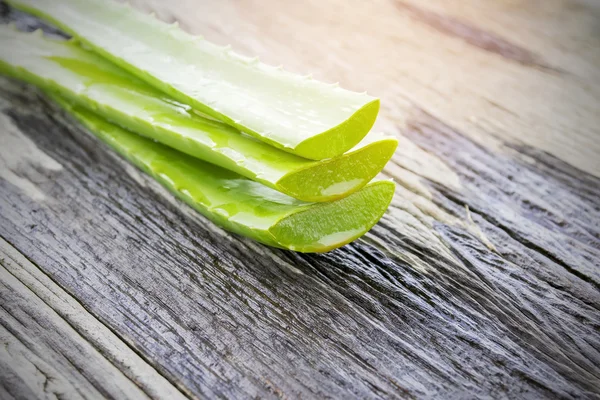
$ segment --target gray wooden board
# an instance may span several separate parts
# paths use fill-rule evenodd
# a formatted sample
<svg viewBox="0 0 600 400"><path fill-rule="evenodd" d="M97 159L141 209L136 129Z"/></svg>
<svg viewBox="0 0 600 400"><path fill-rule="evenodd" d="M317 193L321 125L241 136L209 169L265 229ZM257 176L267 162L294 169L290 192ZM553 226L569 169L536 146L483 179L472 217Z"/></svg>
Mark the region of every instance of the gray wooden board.
<svg viewBox="0 0 600 400"><path fill-rule="evenodd" d="M3 78L0 82L0 169L0 236L18 250L145 362L188 397L233 398L406 398L423 397L600 398L600 181L540 151L514 144L492 153L424 111L415 113L404 135L449 165L461 179L462 189L456 191L422 177L435 205L453 217L464 218L466 206L481 235L457 225L435 222L425 238L407 234L408 225L420 223L398 196L387 215L368 235L344 248L322 255L307 255L268 248L215 227L116 156L32 88ZM127 397L127 393L99 384L119 369L134 382L122 364L99 360L87 370L100 374L95 383L88 380L90 373L58 363L54 366L67 381L84 388L91 384L103 396ZM48 336L30 335L32 353L47 363L85 341L63 326L50 326ZM25 319L47 313L32 300L12 296L7 288L2 299L2 326L9 332L20 324L6 315L20 315ZM2 377L19 376L24 370L2 358ZM22 377L2 380L3 392L12 394ZM40 328L28 321L19 332Z"/></svg>
<svg viewBox="0 0 600 400"><path fill-rule="evenodd" d="M0 273L0 341L3 345L0 361L0 375L4 388L12 397L19 398L49 397L65 395L72 398L99 397L103 395L113 397L145 397L143 393L117 369L95 350L88 342L84 340L62 319L47 306L33 291L11 274L4 264L8 262L3 254L2 265Z"/></svg>
<svg viewBox="0 0 600 400"><path fill-rule="evenodd" d="M0 384L4 393L0 398L96 398L101 397L124 398L146 398L150 397L176 399L185 397L104 325L85 310L82 305L55 284L52 280L5 241L0 239L0 344Z"/></svg>

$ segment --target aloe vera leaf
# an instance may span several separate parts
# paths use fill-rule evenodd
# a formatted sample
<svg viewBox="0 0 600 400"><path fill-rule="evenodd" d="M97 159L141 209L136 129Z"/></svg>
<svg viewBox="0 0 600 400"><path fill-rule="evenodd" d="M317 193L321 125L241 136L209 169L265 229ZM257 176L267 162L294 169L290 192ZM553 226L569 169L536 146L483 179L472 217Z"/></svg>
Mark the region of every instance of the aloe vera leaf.
<svg viewBox="0 0 600 400"><path fill-rule="evenodd" d="M83 49L72 42L48 39L39 35L20 32L7 26L0 26L0 71L57 93L90 109L103 117L128 129L161 142L186 153L234 171L298 199L314 202L328 201L343 197L359 189L371 180L384 166L393 154L397 145L397 139L371 133L358 145L348 153L333 159L318 161L309 160L284 152L244 134L225 124L195 115L190 108L167 97L152 87L94 53Z"/></svg>
<svg viewBox="0 0 600 400"><path fill-rule="evenodd" d="M308 203L290 197L231 171L195 158L114 125L85 108L73 104L51 93L53 98L100 139L206 217L228 230L245 236L271 246L302 252L326 252L348 243L363 235L381 218L392 199L395 187L391 181L376 181L343 199L324 203Z"/></svg>
<svg viewBox="0 0 600 400"><path fill-rule="evenodd" d="M166 24L116 1L82 0L41 1L37 0L9 0L10 5L50 21L68 33L73 35L95 51L181 102L222 121L267 143L306 158L319 160L338 156L356 145L372 127L379 109L379 100L364 93L357 93L288 72L233 53L230 49L217 46L201 38L190 35L175 26Z"/></svg>

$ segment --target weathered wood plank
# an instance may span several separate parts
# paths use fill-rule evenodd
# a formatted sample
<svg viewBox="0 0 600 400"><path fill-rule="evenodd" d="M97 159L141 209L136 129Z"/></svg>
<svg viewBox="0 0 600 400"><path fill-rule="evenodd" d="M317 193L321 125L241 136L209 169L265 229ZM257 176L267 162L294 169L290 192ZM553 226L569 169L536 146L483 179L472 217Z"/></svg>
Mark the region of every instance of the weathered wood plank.
<svg viewBox="0 0 600 400"><path fill-rule="evenodd" d="M106 327L93 317L76 301L5 241L0 238L0 384L6 395L1 398L91 398L106 397L118 399L127 398L163 398L176 399L185 397L145 362Z"/></svg>
<svg viewBox="0 0 600 400"><path fill-rule="evenodd" d="M352 2L352 8L335 3L226 2L194 4L183 1L151 6L214 40L229 43L300 71L313 70L322 79L340 77L349 88L364 85L384 98L381 125L402 137L401 148L386 172L400 183L392 206L380 224L362 240L325 255L304 255L270 249L216 228L111 153L30 88L0 79L0 235L24 254L174 384L197 397L379 398L445 397L600 398L600 180L553 157L557 156L596 174L594 136L598 131L591 101L600 93L598 87L581 81L593 54L558 51L542 40L528 50L542 69L471 43L451 29L431 26L437 15L451 13L442 1L428 3L429 10L406 13L394 2ZM471 34L482 35L497 6L476 2L460 2L469 13L451 16ZM569 90L563 114L553 119L553 97L538 89L548 87L553 94ZM498 26L492 38L506 46L517 46L517 33L505 40ZM535 21L532 30L552 33L543 22ZM588 12L591 6L581 4L571 16ZM584 43L574 34L559 43ZM418 15L428 11L429 24Z"/></svg>
<svg viewBox="0 0 600 400"><path fill-rule="evenodd" d="M600 361L598 336L600 300L591 275L584 280L514 237L475 206L473 217L501 254L496 254L462 228L437 222L428 227L427 216L399 196L386 219L365 239L327 255L300 255L266 248L219 230L175 201L152 182L120 164L103 146L69 123L31 91L3 82L4 94L9 97L3 116L3 137L10 133L36 144L36 149L62 166L59 171L45 167L25 158L10 170L35 186L45 197L31 197L4 179L0 183L1 234L33 260L93 313L139 351L166 377L197 395L233 397L248 396L391 397L447 395L548 396L575 397L597 393ZM490 162L494 154L477 155L476 149L464 154L478 156L458 171L468 180L480 157L488 157L486 165L499 168L513 165L523 171L536 165ZM456 195L426 184L435 201L451 214L462 206ZM526 229L538 204L533 204L510 222L511 229ZM440 148L454 145L442 135L434 135ZM532 190L537 181L533 180L516 191ZM558 231L569 232L571 225L557 226ZM582 258L575 250L571 263ZM596 236L597 227L585 225ZM476 182L484 186L487 174Z"/></svg>

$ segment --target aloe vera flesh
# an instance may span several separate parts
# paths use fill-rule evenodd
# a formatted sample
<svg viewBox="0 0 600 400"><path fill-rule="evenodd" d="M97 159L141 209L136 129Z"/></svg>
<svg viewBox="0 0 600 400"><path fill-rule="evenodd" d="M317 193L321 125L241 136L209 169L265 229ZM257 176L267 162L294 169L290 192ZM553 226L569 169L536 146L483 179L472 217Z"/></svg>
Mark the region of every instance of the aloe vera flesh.
<svg viewBox="0 0 600 400"><path fill-rule="evenodd" d="M378 134L370 134L350 152L336 158L322 161L312 161L277 149L222 123L197 115L191 108L172 99L115 65L94 53L83 49L74 42L48 39L39 34L24 33L7 26L0 26L0 71L59 94L130 130L161 142L186 153L234 171L298 199L314 202L328 201L343 197L361 188L379 172L391 157L397 145L397 140Z"/></svg>
<svg viewBox="0 0 600 400"><path fill-rule="evenodd" d="M392 199L395 187L391 181L376 181L343 199L324 203L308 203L290 197L231 171L189 156L169 147L123 129L101 118L89 110L71 103L55 95L50 95L56 100L96 136L138 167L153 177L166 188L212 221L226 229L271 246L302 252L325 252L346 244L363 235L381 218Z"/></svg>
<svg viewBox="0 0 600 400"><path fill-rule="evenodd" d="M379 100L368 95L349 91L288 72L232 53L230 49L217 46L201 38L187 34L176 26L166 24L116 1L80 0L41 1L37 0L10 0L9 4L50 21L76 37L95 51L181 102L239 129L267 143L306 158L317 160L338 156L356 145L372 127L379 109Z"/></svg>

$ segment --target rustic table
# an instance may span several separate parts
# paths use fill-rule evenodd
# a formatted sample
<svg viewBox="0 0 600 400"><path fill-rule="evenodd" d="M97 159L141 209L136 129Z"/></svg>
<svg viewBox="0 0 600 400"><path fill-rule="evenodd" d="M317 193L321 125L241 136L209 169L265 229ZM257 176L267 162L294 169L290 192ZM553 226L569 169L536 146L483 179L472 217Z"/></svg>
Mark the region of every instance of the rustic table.
<svg viewBox="0 0 600 400"><path fill-rule="evenodd" d="M593 0L402 0L309 0L298 2L270 0L178 1L139 0L133 5L216 42L289 69L379 96L383 101L377 128L398 136L401 145L385 172L397 182L396 199L380 223L362 239L325 255L305 255L268 248L217 228L118 157L31 87L0 77L0 398L341 398L600 398L600 3ZM17 19L21 27L34 29L40 22L2 7L2 20Z"/></svg>

